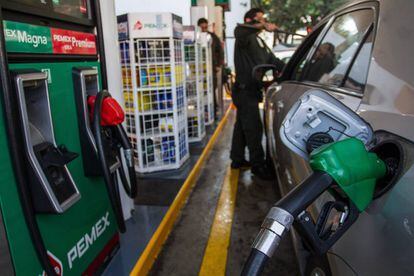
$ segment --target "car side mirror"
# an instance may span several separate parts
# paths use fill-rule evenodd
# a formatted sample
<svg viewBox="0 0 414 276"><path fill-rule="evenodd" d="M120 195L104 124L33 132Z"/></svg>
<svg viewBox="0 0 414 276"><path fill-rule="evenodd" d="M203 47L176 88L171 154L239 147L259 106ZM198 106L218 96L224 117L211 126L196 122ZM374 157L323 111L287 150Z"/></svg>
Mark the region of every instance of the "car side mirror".
<svg viewBox="0 0 414 276"><path fill-rule="evenodd" d="M283 121L280 130L280 136L285 146L306 160L308 160L310 153L319 146L352 137L358 138L368 147L373 139L373 131L370 125L365 121L356 113L341 102L326 92L316 89L312 89L303 94L295 104L290 109Z"/></svg>
<svg viewBox="0 0 414 276"><path fill-rule="evenodd" d="M271 64L263 64L255 66L252 70L252 78L262 85L266 88L271 85L271 84L277 80L279 73L279 71L275 65Z"/></svg>

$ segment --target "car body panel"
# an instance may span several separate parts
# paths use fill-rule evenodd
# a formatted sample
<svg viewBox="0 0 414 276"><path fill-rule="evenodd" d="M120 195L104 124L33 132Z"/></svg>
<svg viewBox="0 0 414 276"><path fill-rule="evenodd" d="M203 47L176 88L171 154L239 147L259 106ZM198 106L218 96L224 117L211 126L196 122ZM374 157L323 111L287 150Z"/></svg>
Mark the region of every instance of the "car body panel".
<svg viewBox="0 0 414 276"><path fill-rule="evenodd" d="M414 154L414 56L411 49L414 44L414 26L411 22L414 0L384 0L382 1L357 1L358 5L379 5L379 14L368 77L363 97L357 94L311 83L292 81L283 81L270 87L266 96L266 122L268 147L277 171L281 193L285 194L312 173L307 163L284 146L279 136L279 128L286 114L299 97L308 90L318 88L327 92L358 113L372 126L379 141L390 139L399 142L404 152L403 174L396 185L386 194L373 202L346 234L339 240L331 250L334 255L328 254L333 275L350 275L354 269L359 275L408 275L414 273L414 204L413 196L414 192ZM326 193L311 207L311 214L315 216L323 204L331 197ZM352 9L359 6L352 4L345 9ZM352 268L348 267L345 263L349 264Z"/></svg>

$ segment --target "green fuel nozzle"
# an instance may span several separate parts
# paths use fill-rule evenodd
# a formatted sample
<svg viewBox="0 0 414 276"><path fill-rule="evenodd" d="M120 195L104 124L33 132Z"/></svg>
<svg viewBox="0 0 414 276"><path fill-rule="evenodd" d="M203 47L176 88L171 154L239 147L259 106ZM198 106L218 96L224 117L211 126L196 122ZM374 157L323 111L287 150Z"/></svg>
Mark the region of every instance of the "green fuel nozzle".
<svg viewBox="0 0 414 276"><path fill-rule="evenodd" d="M350 227L357 219L360 212L364 211L373 199L376 182L387 174L386 164L376 154L367 151L362 141L355 138L350 138L322 146L311 153L309 162L313 172L310 176L292 190L272 207L264 221L254 243L249 257L243 268L242 275L260 275L268 259L272 256L284 234L290 230L291 226L295 221L295 227L313 253L318 254L325 254L331 247ZM327 202L322 209L319 217L315 223L306 209L325 191L329 191L336 200ZM338 227L334 230L327 225L329 213L334 209L342 214Z"/></svg>
<svg viewBox="0 0 414 276"><path fill-rule="evenodd" d="M327 173L333 178L335 182L351 201L355 204L359 211L363 211L369 204L372 200L375 187L377 180L385 176L386 172L386 164L374 153L368 152L365 148L364 144L359 140L355 138L350 138L338 142L329 144L322 146L311 153L310 160L310 165L313 171L321 171Z"/></svg>

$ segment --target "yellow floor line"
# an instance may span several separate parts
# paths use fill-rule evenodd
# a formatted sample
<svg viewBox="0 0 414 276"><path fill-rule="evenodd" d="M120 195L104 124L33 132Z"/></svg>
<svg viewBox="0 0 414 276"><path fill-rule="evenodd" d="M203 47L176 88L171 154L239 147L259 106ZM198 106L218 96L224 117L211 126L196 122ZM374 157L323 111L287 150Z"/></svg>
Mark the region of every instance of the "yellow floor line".
<svg viewBox="0 0 414 276"><path fill-rule="evenodd" d="M230 242L231 232L238 185L239 174L240 170L231 169L229 165L227 170L217 207L208 242L199 274L199 276L220 276L226 274L227 255Z"/></svg>
<svg viewBox="0 0 414 276"><path fill-rule="evenodd" d="M181 210L185 203L200 173L202 166L207 158L226 122L232 109L231 107L230 107L218 125L215 131L202 153L174 200L160 224L148 244L130 273L133 276L142 276L147 275L161 250L163 245L167 239Z"/></svg>

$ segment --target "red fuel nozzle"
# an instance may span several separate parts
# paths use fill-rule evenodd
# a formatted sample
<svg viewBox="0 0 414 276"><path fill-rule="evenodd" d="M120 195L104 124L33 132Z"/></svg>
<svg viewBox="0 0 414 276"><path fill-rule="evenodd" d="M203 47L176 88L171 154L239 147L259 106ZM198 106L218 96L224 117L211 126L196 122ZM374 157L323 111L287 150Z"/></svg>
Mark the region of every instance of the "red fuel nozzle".
<svg viewBox="0 0 414 276"><path fill-rule="evenodd" d="M102 104L101 119L101 126L115 126L120 124L124 121L125 115L123 109L115 99L111 97L105 97ZM94 108L95 104L96 96L89 96L87 100L88 105L89 109L89 113L91 122L93 122Z"/></svg>

